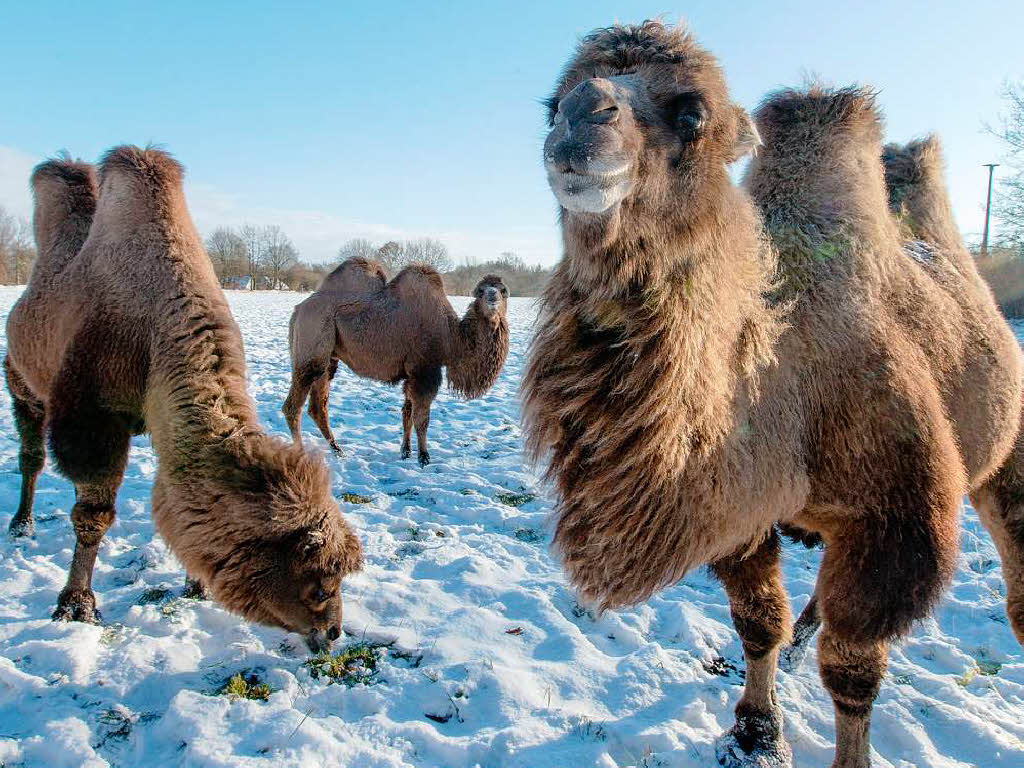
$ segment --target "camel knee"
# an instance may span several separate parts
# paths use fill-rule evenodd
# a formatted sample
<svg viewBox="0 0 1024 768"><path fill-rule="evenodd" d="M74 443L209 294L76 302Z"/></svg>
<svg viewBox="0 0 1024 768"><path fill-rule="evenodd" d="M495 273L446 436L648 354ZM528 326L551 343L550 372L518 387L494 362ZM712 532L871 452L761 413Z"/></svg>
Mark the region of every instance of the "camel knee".
<svg viewBox="0 0 1024 768"><path fill-rule="evenodd" d="M45 454L41 448L33 449L29 449L23 446L19 453L19 471L23 477L29 477L37 475L42 469L45 463Z"/></svg>
<svg viewBox="0 0 1024 768"><path fill-rule="evenodd" d="M116 511L112 502L106 501L95 502L85 501L77 501L73 507L71 513L71 519L78 542L82 545L88 547L96 547L114 522Z"/></svg>
<svg viewBox="0 0 1024 768"><path fill-rule="evenodd" d="M732 619L743 646L745 656L749 661L761 659L776 649L790 638L792 629L792 614L782 582L779 566L779 540L773 532L750 556L744 558L730 557L712 564L712 571L723 584L728 594Z"/></svg>
<svg viewBox="0 0 1024 768"><path fill-rule="evenodd" d="M887 643L881 640L868 642L851 641L836 634L826 625L820 637L818 647L819 671L824 686L829 693L838 712L849 716L862 717L869 715L874 701L879 691L887 666Z"/></svg>

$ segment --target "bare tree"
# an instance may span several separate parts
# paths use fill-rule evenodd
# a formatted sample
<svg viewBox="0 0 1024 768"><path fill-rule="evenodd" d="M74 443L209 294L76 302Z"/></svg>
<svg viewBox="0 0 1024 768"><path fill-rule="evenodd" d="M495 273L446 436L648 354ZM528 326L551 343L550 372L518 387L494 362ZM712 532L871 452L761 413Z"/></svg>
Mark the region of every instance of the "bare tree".
<svg viewBox="0 0 1024 768"><path fill-rule="evenodd" d="M998 126L988 126L988 130L1002 142L1006 150L1005 163L1008 174L1004 172L998 186L998 191L993 201L993 211L1002 226L999 241L1024 249L1024 81L1016 83L1008 83L1004 86L1003 97L1008 109L1007 113L1000 116Z"/></svg>
<svg viewBox="0 0 1024 768"><path fill-rule="evenodd" d="M277 289L281 286L284 273L297 262L298 252L288 237L278 225L270 225L262 229L261 263L266 277L270 280L270 289Z"/></svg>
<svg viewBox="0 0 1024 768"><path fill-rule="evenodd" d="M441 272L446 272L452 269L452 261L447 248L441 241L431 238L421 238L403 243L404 257L405 263L419 263L426 264Z"/></svg>
<svg viewBox="0 0 1024 768"><path fill-rule="evenodd" d="M374 260L378 258L378 248L365 238L353 238L344 243L338 250L337 257L339 262L343 261L349 258L358 257Z"/></svg>
<svg viewBox="0 0 1024 768"><path fill-rule="evenodd" d="M0 283L24 284L28 279L35 256L31 227L27 219L17 217L0 207Z"/></svg>
<svg viewBox="0 0 1024 768"><path fill-rule="evenodd" d="M243 276L246 266L246 245L241 236L230 227L218 227L206 240L206 249L219 279L223 284L226 279Z"/></svg>
<svg viewBox="0 0 1024 768"><path fill-rule="evenodd" d="M247 270L250 281L250 290L255 290L260 276L263 256L263 234L261 228L251 224L245 224L240 229L238 234L243 244Z"/></svg>
<svg viewBox="0 0 1024 768"><path fill-rule="evenodd" d="M389 274L394 275L405 264L402 244L396 241L388 241L379 248L377 250L375 258L383 264Z"/></svg>

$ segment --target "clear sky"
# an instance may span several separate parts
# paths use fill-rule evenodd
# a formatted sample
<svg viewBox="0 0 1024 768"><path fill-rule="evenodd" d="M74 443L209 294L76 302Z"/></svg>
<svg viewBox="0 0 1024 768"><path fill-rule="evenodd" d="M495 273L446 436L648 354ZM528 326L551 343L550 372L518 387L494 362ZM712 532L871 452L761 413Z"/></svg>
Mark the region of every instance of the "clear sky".
<svg viewBox="0 0 1024 768"><path fill-rule="evenodd" d="M116 143L160 143L187 165L190 208L204 234L218 224L277 223L292 237L306 260L324 261L350 236L382 240L427 235L443 238L456 256L484 259L512 249L529 261L552 263L560 256L553 201L542 170L543 113L540 104L578 37L595 27L659 16L670 22L685 17L698 38L720 58L737 101L751 109L770 89L800 83L809 72L837 84L860 82L878 87L891 140L904 140L935 130L943 137L956 215L963 233L976 237L982 227L987 162L999 161L999 147L981 128L1000 111L1003 80L1024 78L1024 1L846 2L791 0L663 4L618 0L411 3L373 2L119 2L61 3L0 0L0 204L22 215L29 213L27 175L34 162L63 148L91 160Z"/></svg>

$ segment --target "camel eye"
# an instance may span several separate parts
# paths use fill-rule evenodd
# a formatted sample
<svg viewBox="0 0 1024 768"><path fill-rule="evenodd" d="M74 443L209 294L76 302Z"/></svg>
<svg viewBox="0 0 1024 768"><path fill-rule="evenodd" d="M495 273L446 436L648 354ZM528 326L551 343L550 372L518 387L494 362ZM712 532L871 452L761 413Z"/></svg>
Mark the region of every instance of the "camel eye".
<svg viewBox="0 0 1024 768"><path fill-rule="evenodd" d="M705 119L703 114L696 110L685 110L679 114L677 121L677 125L684 140L690 141L696 138L701 131L704 125Z"/></svg>
<svg viewBox="0 0 1024 768"><path fill-rule="evenodd" d="M310 597L311 603L316 604L321 604L326 602L330 597L329 593L321 587L317 587L312 593Z"/></svg>

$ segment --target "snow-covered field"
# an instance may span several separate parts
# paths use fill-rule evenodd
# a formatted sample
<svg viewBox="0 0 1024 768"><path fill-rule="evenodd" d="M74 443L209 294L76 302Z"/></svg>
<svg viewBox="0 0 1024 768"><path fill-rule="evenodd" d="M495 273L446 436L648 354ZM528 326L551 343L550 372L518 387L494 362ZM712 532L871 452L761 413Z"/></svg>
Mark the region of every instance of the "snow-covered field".
<svg viewBox="0 0 1024 768"><path fill-rule="evenodd" d="M548 550L550 501L521 454L516 392L534 316L530 300L511 300L512 351L499 382L487 396L467 404L442 392L434 406L430 434L432 464L421 470L414 459L399 461L401 391L339 373L332 390L330 415L346 455L331 459L336 495L353 494L342 509L362 537L367 567L344 584L346 647L365 642L371 651L340 683L312 675L299 637L247 624L209 603L182 598L183 572L151 526L147 508L156 459L146 438L136 438L118 504L118 518L101 547L94 583L104 625L58 624L49 620L75 543L68 515L74 498L71 486L48 467L39 482L36 538L15 542L0 533L0 766L317 766L463 768L683 767L715 765L713 740L730 725L742 682L742 653L721 587L699 572L635 609L594 619L578 605ZM968 508L956 581L937 612L891 653L891 664L875 708L872 732L876 766L1024 767L1024 657L1005 621L999 563L990 540ZM233 294L228 297L245 337L252 395L268 430L287 433L279 408L289 384L285 329L297 294ZM813 649L801 669L779 675L780 698L797 767L829 764L834 736L830 701L819 685ZM18 498L17 444L6 389L0 396L0 524L5 530ZM819 554L791 547L786 550L786 583L798 611L811 593ZM232 698L219 692L236 673L256 677L274 689L267 701ZM0 287L0 328L19 291ZM315 426L305 418L306 443L324 446Z"/></svg>

